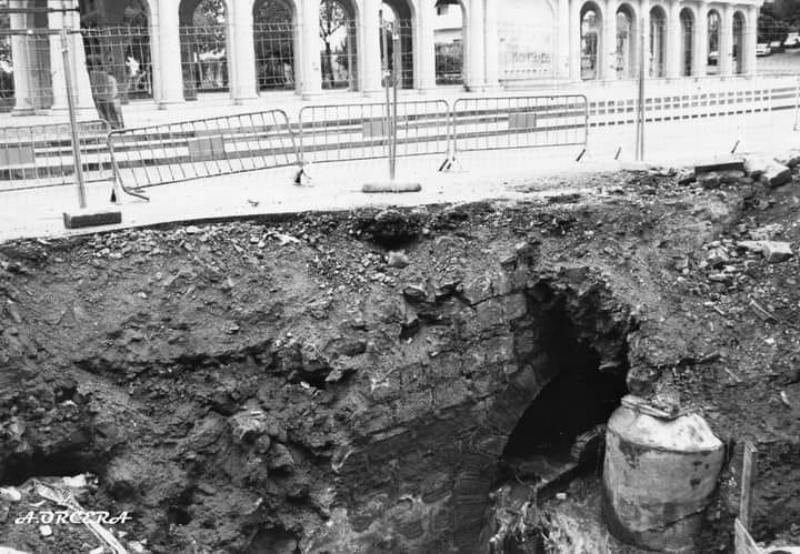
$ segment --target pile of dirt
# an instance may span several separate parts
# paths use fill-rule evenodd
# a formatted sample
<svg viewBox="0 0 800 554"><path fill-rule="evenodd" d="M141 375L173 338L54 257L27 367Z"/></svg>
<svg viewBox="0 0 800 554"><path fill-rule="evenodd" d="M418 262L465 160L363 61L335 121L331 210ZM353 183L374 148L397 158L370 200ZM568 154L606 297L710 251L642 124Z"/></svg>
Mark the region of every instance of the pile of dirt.
<svg viewBox="0 0 800 554"><path fill-rule="evenodd" d="M555 405L567 410L539 431L555 451L603 421L620 395L631 391L667 408L694 406L728 445L730 458L700 546L703 552L729 549L738 499L741 444L753 440L760 453L753 528L756 540L800 542L800 468L800 415L798 247L800 243L800 186L795 180L775 190L746 178L706 186L670 172L619 174L595 189L527 202L441 206L410 210L369 210L200 225L155 227L60 240L27 240L0 244L0 486L24 492L16 500L0 495L0 545L36 553L84 552L101 544L67 525L53 525L46 535L34 522L15 523L21 513L37 509L30 480L88 474L98 479L80 506L132 517L108 530L131 552L464 552L489 548L493 494L507 476L504 453L524 415L575 359L581 368L560 387ZM582 407L593 371L613 379L613 393L589 420L569 416ZM796 255L778 260L747 241L787 242Z"/></svg>

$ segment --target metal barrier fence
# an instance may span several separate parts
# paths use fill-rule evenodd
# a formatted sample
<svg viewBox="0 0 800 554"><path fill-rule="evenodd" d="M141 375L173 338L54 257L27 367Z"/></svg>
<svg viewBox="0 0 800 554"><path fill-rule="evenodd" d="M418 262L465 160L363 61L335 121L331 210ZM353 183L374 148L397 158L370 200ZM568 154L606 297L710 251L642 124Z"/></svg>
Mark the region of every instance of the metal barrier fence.
<svg viewBox="0 0 800 554"><path fill-rule="evenodd" d="M453 159L460 152L474 150L489 150L579 145L586 146L588 137L588 102L586 96L578 94L563 95L457 99L452 109L453 132Z"/></svg>
<svg viewBox="0 0 800 554"><path fill-rule="evenodd" d="M645 101L647 122L656 122L701 119L794 109L798 94L797 78L779 77L760 77L756 80L745 79L720 82L713 79L701 79L683 84L671 84L660 88L650 88ZM603 98L599 96L589 103L590 127L598 127L633 124L636 117L636 87L634 81L615 82L614 93Z"/></svg>
<svg viewBox="0 0 800 554"><path fill-rule="evenodd" d="M389 133L386 104L376 102L363 104L308 106L301 109L299 116L300 151L302 162L325 162L381 158L386 156ZM398 102L397 155L404 156L435 154L447 154L450 142L450 112L448 103L443 100Z"/></svg>
<svg viewBox="0 0 800 554"><path fill-rule="evenodd" d="M108 147L111 153L116 180L123 188L134 190L198 178L295 165L299 156L296 140L285 112L278 110L267 111L114 131L108 135Z"/></svg>
<svg viewBox="0 0 800 554"><path fill-rule="evenodd" d="M1 128L0 133L0 191L21 190L71 184L75 169L70 127L68 123ZM106 121L86 121L79 123L80 145L84 175L87 181L100 181L109 179L111 162L107 148L106 141L110 128Z"/></svg>

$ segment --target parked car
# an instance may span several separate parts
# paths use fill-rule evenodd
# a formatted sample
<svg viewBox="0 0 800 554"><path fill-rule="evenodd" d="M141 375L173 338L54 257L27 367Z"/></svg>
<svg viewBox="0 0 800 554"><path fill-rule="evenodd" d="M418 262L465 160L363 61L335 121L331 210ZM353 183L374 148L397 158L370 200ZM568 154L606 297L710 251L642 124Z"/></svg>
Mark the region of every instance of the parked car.
<svg viewBox="0 0 800 554"><path fill-rule="evenodd" d="M783 45L786 48L796 48L800 47L800 33L796 32L789 32L788 37L784 40Z"/></svg>
<svg viewBox="0 0 800 554"><path fill-rule="evenodd" d="M785 49L782 42L780 41L773 41L769 43L770 51L770 53L781 53L785 51Z"/></svg>
<svg viewBox="0 0 800 554"><path fill-rule="evenodd" d="M757 43L756 54L757 57L762 57L769 56L771 53L770 45L766 42Z"/></svg>

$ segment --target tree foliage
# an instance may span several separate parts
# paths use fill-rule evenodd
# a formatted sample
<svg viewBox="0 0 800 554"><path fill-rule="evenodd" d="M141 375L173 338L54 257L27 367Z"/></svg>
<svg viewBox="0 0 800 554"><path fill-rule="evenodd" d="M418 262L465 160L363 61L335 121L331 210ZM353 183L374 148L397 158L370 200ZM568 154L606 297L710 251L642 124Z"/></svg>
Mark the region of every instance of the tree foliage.
<svg viewBox="0 0 800 554"><path fill-rule="evenodd" d="M758 21L758 42L768 42L779 41L783 43L788 35L790 25L787 20L781 16L781 9L776 5L770 4L763 5L760 11Z"/></svg>

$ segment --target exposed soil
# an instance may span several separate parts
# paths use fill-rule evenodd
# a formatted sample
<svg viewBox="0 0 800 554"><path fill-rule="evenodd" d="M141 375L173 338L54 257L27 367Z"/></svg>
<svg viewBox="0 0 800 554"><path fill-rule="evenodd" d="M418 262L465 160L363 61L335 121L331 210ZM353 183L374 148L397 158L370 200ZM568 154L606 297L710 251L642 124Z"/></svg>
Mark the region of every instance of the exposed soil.
<svg viewBox="0 0 800 554"><path fill-rule="evenodd" d="M773 189L739 178L712 190L678 183L674 175L633 173L598 176L599 188L527 203L442 206L413 210L366 211L124 231L71 239L17 241L0 246L0 484L23 494L19 502L0 494L0 545L37 553L87 552L101 544L84 526L53 525L49 535L38 522L14 523L41 502L33 479L57 486L64 476L92 474L75 496L84 509L131 513L128 522L108 526L130 552L398 553L486 552L498 529L498 500L521 482L534 492L525 533L506 542L506 552L594 551L557 534L575 510L554 497L559 491L589 506L595 493L602 425L626 392L638 394L667 409L694 406L728 445L729 459L703 534L700 552L731 551L733 519L737 513L742 444L752 440L759 450L754 522L756 540L800 543L800 293L797 255L778 264L736 247L739 241L764 235L800 246L800 183Z"/></svg>

